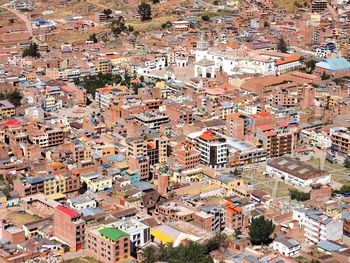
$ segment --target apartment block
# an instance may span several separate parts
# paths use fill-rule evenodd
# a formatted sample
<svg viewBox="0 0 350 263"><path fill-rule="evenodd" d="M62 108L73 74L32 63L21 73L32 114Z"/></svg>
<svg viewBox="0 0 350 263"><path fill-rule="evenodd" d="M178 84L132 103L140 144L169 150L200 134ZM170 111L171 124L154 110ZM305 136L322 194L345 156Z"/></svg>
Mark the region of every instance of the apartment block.
<svg viewBox="0 0 350 263"><path fill-rule="evenodd" d="M71 247L73 251L79 250L83 248L83 245L85 241L85 221L82 220L81 214L77 212L73 209L60 205L58 205L55 210L54 215L54 233L57 238Z"/></svg>
<svg viewBox="0 0 350 263"><path fill-rule="evenodd" d="M107 227L102 225L98 227L86 230L86 251L87 255L93 258L102 262L111 263L115 263L122 262L130 258L130 236L125 232L119 229L115 228Z"/></svg>

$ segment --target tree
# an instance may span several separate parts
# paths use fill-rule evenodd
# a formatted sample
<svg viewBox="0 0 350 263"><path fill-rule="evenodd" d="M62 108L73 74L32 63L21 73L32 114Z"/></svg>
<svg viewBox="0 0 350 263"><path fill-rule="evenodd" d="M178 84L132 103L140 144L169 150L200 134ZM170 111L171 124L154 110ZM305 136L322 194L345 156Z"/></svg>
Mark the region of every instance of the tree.
<svg viewBox="0 0 350 263"><path fill-rule="evenodd" d="M16 106L16 107L21 105L21 101L23 97L23 96L19 89L16 88L10 92L8 96L8 100Z"/></svg>
<svg viewBox="0 0 350 263"><path fill-rule="evenodd" d="M286 53L288 49L287 50L287 45L284 39L284 37L281 37L279 40L277 47L277 51L278 50L283 53Z"/></svg>
<svg viewBox="0 0 350 263"><path fill-rule="evenodd" d="M138 6L138 12L141 17L141 21L144 21L151 20L152 13L151 8L152 7L148 4L144 2L142 3Z"/></svg>
<svg viewBox="0 0 350 263"><path fill-rule="evenodd" d="M342 185L342 186L339 191L339 193L343 194L349 192L350 192L350 184L346 184Z"/></svg>
<svg viewBox="0 0 350 263"><path fill-rule="evenodd" d="M112 13L112 10L110 9L104 9L103 12L107 17L108 18L110 18Z"/></svg>
<svg viewBox="0 0 350 263"><path fill-rule="evenodd" d="M315 60L307 60L305 63L306 69L308 73L312 73L315 68L316 62Z"/></svg>
<svg viewBox="0 0 350 263"><path fill-rule="evenodd" d="M153 4L157 4L160 3L160 0L153 0L152 2Z"/></svg>
<svg viewBox="0 0 350 263"><path fill-rule="evenodd" d="M169 28L171 28L172 24L170 21L166 21L168 22L163 23L161 26L162 29Z"/></svg>
<svg viewBox="0 0 350 263"><path fill-rule="evenodd" d="M121 33L127 29L126 24L125 26L125 21L123 17L124 16L119 16L119 17L111 21L110 27L111 29L112 34L116 37L118 37Z"/></svg>
<svg viewBox="0 0 350 263"><path fill-rule="evenodd" d="M321 78L322 80L326 80L330 78L330 75L326 74L323 70L322 76L321 74Z"/></svg>
<svg viewBox="0 0 350 263"><path fill-rule="evenodd" d="M10 18L9 21L12 25L15 21L15 19L14 18Z"/></svg>
<svg viewBox="0 0 350 263"><path fill-rule="evenodd" d="M265 20L264 23L264 27L270 27L269 21L267 20Z"/></svg>
<svg viewBox="0 0 350 263"><path fill-rule="evenodd" d="M29 47L27 47L27 48L23 50L22 57L30 56L33 57L40 58L41 55L40 54L38 50L38 45L35 43L30 43Z"/></svg>
<svg viewBox="0 0 350 263"><path fill-rule="evenodd" d="M305 193L297 190L298 189L289 189L289 193L292 200L303 201L305 201L310 199L310 195L309 193Z"/></svg>
<svg viewBox="0 0 350 263"><path fill-rule="evenodd" d="M275 227L272 221L264 218L264 216L261 216L253 219L251 224L249 227L249 231L250 241L251 241L253 245L263 245L268 244L272 241L270 237L273 232Z"/></svg>
<svg viewBox="0 0 350 263"><path fill-rule="evenodd" d="M94 41L92 42L97 43L98 42L96 33L94 33L90 35L88 40L90 41Z"/></svg>
<svg viewBox="0 0 350 263"><path fill-rule="evenodd" d="M210 19L211 18L207 15L204 15L201 17L203 21L208 22Z"/></svg>
<svg viewBox="0 0 350 263"><path fill-rule="evenodd" d="M214 0L213 3L213 5L218 5L219 3L219 1L218 0Z"/></svg>

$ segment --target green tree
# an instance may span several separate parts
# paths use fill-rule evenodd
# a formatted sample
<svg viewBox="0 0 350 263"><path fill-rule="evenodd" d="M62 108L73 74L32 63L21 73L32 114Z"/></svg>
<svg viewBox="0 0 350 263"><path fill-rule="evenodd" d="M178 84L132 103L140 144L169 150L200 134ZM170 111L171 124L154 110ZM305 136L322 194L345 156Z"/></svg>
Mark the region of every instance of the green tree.
<svg viewBox="0 0 350 263"><path fill-rule="evenodd" d="M330 78L330 75L326 74L323 70L322 76L321 74L321 78L322 80L326 80Z"/></svg>
<svg viewBox="0 0 350 263"><path fill-rule="evenodd" d="M108 18L110 18L112 13L112 10L108 8L109 9L104 9L103 12L107 17Z"/></svg>
<svg viewBox="0 0 350 263"><path fill-rule="evenodd" d="M219 3L219 1L218 0L214 0L213 3L213 5L218 5Z"/></svg>
<svg viewBox="0 0 350 263"><path fill-rule="evenodd" d="M277 46L277 50L283 53L286 53L288 49L287 50L287 45L283 36L279 39L279 41Z"/></svg>
<svg viewBox="0 0 350 263"><path fill-rule="evenodd" d="M350 184L346 184L342 185L342 186L339 191L339 193L343 194L349 192L350 192Z"/></svg>
<svg viewBox="0 0 350 263"><path fill-rule="evenodd" d="M151 20L152 13L151 6L148 4L144 2L142 2L138 7L138 12L141 17L141 21L144 21Z"/></svg>
<svg viewBox="0 0 350 263"><path fill-rule="evenodd" d="M98 41L96 33L94 33L90 35L88 40L91 41L93 41L95 43L99 42Z"/></svg>
<svg viewBox="0 0 350 263"><path fill-rule="evenodd" d="M7 97L8 100L16 106L16 107L21 105L21 101L23 97L23 96L20 90L16 88L10 92Z"/></svg>
<svg viewBox="0 0 350 263"><path fill-rule="evenodd" d="M23 50L22 57L30 56L33 57L40 58L41 55L39 51L38 50L38 45L35 43L30 43L29 47L27 47L27 48Z"/></svg>
<svg viewBox="0 0 350 263"><path fill-rule="evenodd" d="M206 22L210 20L210 17L207 15L202 15L201 17L203 21L207 21Z"/></svg>
<svg viewBox="0 0 350 263"><path fill-rule="evenodd" d="M112 33L115 37L119 37L119 35L127 29L126 24L125 26L125 21L122 15L117 18L112 20L110 24L110 28Z"/></svg>
<svg viewBox="0 0 350 263"><path fill-rule="evenodd" d="M292 200L303 201L305 201L310 199L310 193L305 193L301 191L299 191L296 189L289 189L289 194Z"/></svg>
<svg viewBox="0 0 350 263"><path fill-rule="evenodd" d="M305 62L306 70L308 73L312 73L315 68L316 62L315 60L308 60Z"/></svg>
<svg viewBox="0 0 350 263"><path fill-rule="evenodd" d="M161 26L162 29L169 28L171 28L172 24L170 21L166 21L168 22L163 23Z"/></svg>
<svg viewBox="0 0 350 263"><path fill-rule="evenodd" d="M261 217L254 218L251 223L249 227L249 231L250 241L251 241L253 245L263 245L268 244L272 241L270 237L273 232L275 227L272 221L264 218L263 216L259 216Z"/></svg>
<svg viewBox="0 0 350 263"><path fill-rule="evenodd" d="M15 21L15 19L14 18L10 18L9 21L12 25Z"/></svg>
<svg viewBox="0 0 350 263"><path fill-rule="evenodd" d="M153 4L157 4L161 2L158 0L153 0L152 2Z"/></svg>

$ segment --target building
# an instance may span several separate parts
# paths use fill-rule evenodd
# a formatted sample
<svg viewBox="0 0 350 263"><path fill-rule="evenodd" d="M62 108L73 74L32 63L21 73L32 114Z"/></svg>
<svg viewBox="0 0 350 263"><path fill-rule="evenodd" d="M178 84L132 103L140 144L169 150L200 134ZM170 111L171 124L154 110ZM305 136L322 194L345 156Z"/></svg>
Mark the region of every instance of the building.
<svg viewBox="0 0 350 263"><path fill-rule="evenodd" d="M216 232L220 232L225 228L226 220L226 209L223 207L216 205L209 205L211 206L206 206L202 208L201 208L200 212L210 216L211 220L210 219L211 223L209 226L211 226L207 228L201 227L203 228L210 231ZM197 224L196 223L196 216L195 214L194 224L199 225Z"/></svg>
<svg viewBox="0 0 350 263"><path fill-rule="evenodd" d="M270 176L279 178L291 185L297 185L301 187L309 187L313 184L321 184L326 185L331 183L331 174L322 170L318 169L311 165L288 157L282 157L273 159L267 163L266 171Z"/></svg>
<svg viewBox="0 0 350 263"><path fill-rule="evenodd" d="M159 114L151 112L142 112L144 113L135 114L134 116L137 121L138 122L144 126L149 128L152 129L158 130L160 129L160 125L164 123L168 123L169 121L169 117L163 114Z"/></svg>
<svg viewBox="0 0 350 263"><path fill-rule="evenodd" d="M147 135L127 138L125 141L127 148L127 156L140 157L148 157L150 165L166 163L167 153L167 147L168 139L165 137L158 134L151 134Z"/></svg>
<svg viewBox="0 0 350 263"><path fill-rule="evenodd" d="M87 255L93 258L102 262L111 263L115 263L122 262L125 260L130 259L130 236L125 232L119 229L108 227L102 225L98 227L89 229L86 232L86 251Z"/></svg>
<svg viewBox="0 0 350 263"><path fill-rule="evenodd" d="M334 241L341 241L343 234L343 221L335 219L326 215L319 211L306 211L303 226L305 232L305 236L306 240L310 241L316 244L323 240Z"/></svg>
<svg viewBox="0 0 350 263"><path fill-rule="evenodd" d="M299 253L301 246L299 242L298 242L292 238L280 237L282 238L276 238L273 242L273 249L277 251L282 255L289 257L291 257Z"/></svg>
<svg viewBox="0 0 350 263"><path fill-rule="evenodd" d="M185 147L177 147L177 145L173 151L174 160L180 165L180 166L186 170L195 168L199 165L200 161L200 153L198 150L184 146Z"/></svg>
<svg viewBox="0 0 350 263"><path fill-rule="evenodd" d="M258 126L256 131L257 145L264 147L267 151L268 157L275 157L282 156L286 154L291 154L293 147L293 134L290 129L289 124L285 122L276 122L276 126L268 125L264 125Z"/></svg>
<svg viewBox="0 0 350 263"><path fill-rule="evenodd" d="M151 241L150 227L140 222L134 218L127 218L107 224L106 227L114 229L118 229L128 234L129 235L130 243L130 253L134 255L136 255L137 252Z"/></svg>
<svg viewBox="0 0 350 263"><path fill-rule="evenodd" d="M90 173L92 174L80 175L81 183L86 183L87 187L87 189L94 193L101 192L109 191L112 190L112 178L110 177L103 176L98 173Z"/></svg>
<svg viewBox="0 0 350 263"><path fill-rule="evenodd" d="M316 63L315 68L315 72L321 75L324 73L330 76L332 76L336 78L339 78L347 76L350 74L350 62L344 58L343 57L339 57L339 58L326 59L326 60Z"/></svg>
<svg viewBox="0 0 350 263"><path fill-rule="evenodd" d="M226 139L221 135L211 130L208 130L204 132L199 132L193 133L188 135L187 139L191 142L193 142L196 150L200 151L200 162L209 166L213 168L221 168L225 166L227 162L227 158L228 154L227 145Z"/></svg>
<svg viewBox="0 0 350 263"><path fill-rule="evenodd" d="M16 113L15 106L10 102L6 100L0 100L0 116L10 117L15 115Z"/></svg>
<svg viewBox="0 0 350 263"><path fill-rule="evenodd" d="M95 61L96 71L99 73L105 74L112 73L112 65L110 60L101 58L99 58Z"/></svg>
<svg viewBox="0 0 350 263"><path fill-rule="evenodd" d="M314 12L320 13L321 12L325 11L327 8L328 1L326 0L314 0L311 4L311 11Z"/></svg>
<svg viewBox="0 0 350 263"><path fill-rule="evenodd" d="M65 243L71 247L73 251L79 250L83 248L83 245L85 241L85 221L82 220L81 214L77 212L71 208L66 207L62 205L58 205L55 210L54 217L54 233L57 238L64 243Z"/></svg>
<svg viewBox="0 0 350 263"><path fill-rule="evenodd" d="M240 229L243 227L243 222L244 218L243 211L242 207L241 207L235 203L230 200L227 200L226 204L225 202L226 210L226 227L233 230Z"/></svg>

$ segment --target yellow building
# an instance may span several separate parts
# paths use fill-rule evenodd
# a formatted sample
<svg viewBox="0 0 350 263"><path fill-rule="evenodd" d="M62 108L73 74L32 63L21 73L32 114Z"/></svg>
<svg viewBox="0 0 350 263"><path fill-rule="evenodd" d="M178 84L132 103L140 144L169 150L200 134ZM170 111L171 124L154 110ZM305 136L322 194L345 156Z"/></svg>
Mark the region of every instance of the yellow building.
<svg viewBox="0 0 350 263"><path fill-rule="evenodd" d="M66 181L64 176L57 176L49 175L46 179L45 177L44 186L44 194L47 195L51 195L59 193L63 193L66 192Z"/></svg>
<svg viewBox="0 0 350 263"><path fill-rule="evenodd" d="M15 106L10 102L6 100L1 100L0 103L0 116L4 116L9 117L14 116L16 113Z"/></svg>
<svg viewBox="0 0 350 263"><path fill-rule="evenodd" d="M81 176L81 181L82 183L86 183L87 187L87 189L93 192L101 192L105 191L112 190L112 178L110 177L101 176L101 175L97 173L92 173L94 174L82 175Z"/></svg>

